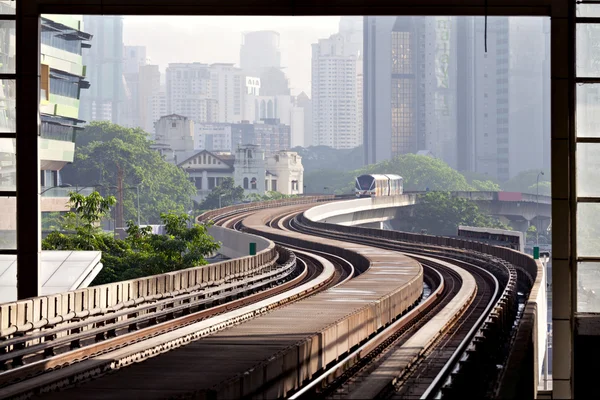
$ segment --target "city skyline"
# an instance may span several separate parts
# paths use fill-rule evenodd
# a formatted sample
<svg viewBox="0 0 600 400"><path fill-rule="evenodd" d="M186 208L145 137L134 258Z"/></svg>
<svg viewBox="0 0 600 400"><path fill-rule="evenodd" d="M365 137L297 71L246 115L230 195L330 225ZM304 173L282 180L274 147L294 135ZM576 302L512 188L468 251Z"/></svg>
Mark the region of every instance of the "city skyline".
<svg viewBox="0 0 600 400"><path fill-rule="evenodd" d="M304 91L311 97L311 73L310 68L311 44L338 32L340 17L187 17L154 17L126 16L123 21L123 41L125 46L146 46L150 63L158 65L163 76L169 63L183 63L200 62L209 64L214 63L234 63L239 66L243 34L251 31L268 30L276 31L280 34L281 64L289 80L292 94L297 95ZM196 43L198 47L190 51L190 42ZM218 36L219 40L202 40L207 37L213 38ZM186 40L180 40L185 36Z"/></svg>

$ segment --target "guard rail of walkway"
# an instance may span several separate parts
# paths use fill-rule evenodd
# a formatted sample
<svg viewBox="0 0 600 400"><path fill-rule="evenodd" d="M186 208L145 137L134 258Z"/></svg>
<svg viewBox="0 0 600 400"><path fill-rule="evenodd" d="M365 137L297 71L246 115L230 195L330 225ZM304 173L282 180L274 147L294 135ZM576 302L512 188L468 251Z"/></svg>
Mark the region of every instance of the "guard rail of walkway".
<svg viewBox="0 0 600 400"><path fill-rule="evenodd" d="M213 287L235 279L241 279L259 272L274 265L278 259L278 252L273 242L262 237L255 237L255 241L259 242L257 254L173 272L85 288L72 291L37 297L8 303L0 304L0 338L23 333L36 329L52 327L65 322L113 312L145 303ZM212 229L226 229L216 227Z"/></svg>
<svg viewBox="0 0 600 400"><path fill-rule="evenodd" d="M547 325L546 308L545 271L541 262L524 253L509 248L496 246L476 241L447 237L377 229L333 224L318 221L318 210L322 206L317 206L308 210L299 217L303 223L315 228L344 233L379 237L392 240L425 244L443 247L448 247L487 254L502 259L516 267L518 275L518 282L526 287L528 296L514 338L514 343L509 352L502 379L497 389L499 398L518 398L522 396L529 398L535 398L544 354L544 347L540 345L540 340L546 333Z"/></svg>

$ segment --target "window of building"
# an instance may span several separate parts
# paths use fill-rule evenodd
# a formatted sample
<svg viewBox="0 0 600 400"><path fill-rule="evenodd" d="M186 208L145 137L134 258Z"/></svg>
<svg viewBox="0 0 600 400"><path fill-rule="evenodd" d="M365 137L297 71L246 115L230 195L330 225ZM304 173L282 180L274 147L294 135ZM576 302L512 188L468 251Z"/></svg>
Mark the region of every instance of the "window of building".
<svg viewBox="0 0 600 400"><path fill-rule="evenodd" d="M249 184L249 181L247 177L246 176L243 180L243 187L244 189L248 189L249 187L248 182Z"/></svg>
<svg viewBox="0 0 600 400"><path fill-rule="evenodd" d="M271 182L272 186L271 190L273 191L277 191L277 181L276 179L272 179Z"/></svg>
<svg viewBox="0 0 600 400"><path fill-rule="evenodd" d="M255 190L256 188L257 190L257 180L254 176L251 180L251 188Z"/></svg>
<svg viewBox="0 0 600 400"><path fill-rule="evenodd" d="M208 180L208 189L210 190L214 189L216 185L215 178L213 177L209 177Z"/></svg>
<svg viewBox="0 0 600 400"><path fill-rule="evenodd" d="M171 126L172 124L172 128L175 128L176 126L176 122L172 122Z"/></svg>

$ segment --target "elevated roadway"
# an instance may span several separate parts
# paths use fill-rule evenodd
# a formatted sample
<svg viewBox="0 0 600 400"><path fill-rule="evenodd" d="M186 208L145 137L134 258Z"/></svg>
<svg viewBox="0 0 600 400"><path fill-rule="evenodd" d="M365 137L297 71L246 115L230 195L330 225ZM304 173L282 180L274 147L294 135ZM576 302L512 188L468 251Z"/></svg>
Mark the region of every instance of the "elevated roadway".
<svg viewBox="0 0 600 400"><path fill-rule="evenodd" d="M413 207L419 203L419 195L426 192L417 192L394 196L356 199L346 204L339 210L337 203L322 205L317 214L308 213L317 221L347 226L359 226L381 228L383 222L396 220L410 214ZM517 193L505 193L504 197L497 192L477 192L460 191L451 192L451 196L470 200L477 204L484 213L501 218L516 229L524 232L532 223L544 230L549 225L551 217L551 199L547 196L539 196Z"/></svg>

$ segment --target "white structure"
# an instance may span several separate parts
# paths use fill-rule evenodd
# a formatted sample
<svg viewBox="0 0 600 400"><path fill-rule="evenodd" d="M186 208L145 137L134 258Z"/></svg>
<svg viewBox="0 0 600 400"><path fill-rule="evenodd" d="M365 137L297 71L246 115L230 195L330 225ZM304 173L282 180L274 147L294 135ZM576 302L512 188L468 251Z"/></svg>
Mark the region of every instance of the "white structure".
<svg viewBox="0 0 600 400"><path fill-rule="evenodd" d="M266 174L265 155L263 150L258 145L246 145L238 147L235 154L234 171L234 177L235 185L244 188L245 194L264 194L266 189Z"/></svg>
<svg viewBox="0 0 600 400"><path fill-rule="evenodd" d="M40 295L45 296L85 288L89 286L103 267L100 251L51 251L45 250L41 252L40 273ZM17 301L17 255L0 255L0 304Z"/></svg>
<svg viewBox="0 0 600 400"><path fill-rule="evenodd" d="M192 120L183 116L175 114L160 117L156 124L156 133L155 140L157 145L163 145L168 147L176 154L182 152L188 152L194 150L194 124Z"/></svg>
<svg viewBox="0 0 600 400"><path fill-rule="evenodd" d="M320 39L318 43L312 45L312 86L313 129L314 145L324 145L339 149L347 149L357 147L363 142L358 125L357 71L357 64L359 55L352 51L357 47L351 43L346 43L343 35L336 34L327 39Z"/></svg>
<svg viewBox="0 0 600 400"><path fill-rule="evenodd" d="M296 152L280 151L266 159L264 151L255 145L245 145L238 147L234 156L229 153L203 150L190 154L177 164L181 168L188 173L190 180L196 185L197 193L193 200L200 203L215 187L220 185L227 178L233 178L236 186L241 186L246 194L256 194L263 195L267 191L277 191L284 194L303 194L303 168L300 157Z"/></svg>
<svg viewBox="0 0 600 400"><path fill-rule="evenodd" d="M197 193L193 200L200 203L212 190L215 187L220 185L225 178L230 178L234 176L233 158L230 154L211 152L202 150L183 160L177 165L188 173L190 180L196 185Z"/></svg>
<svg viewBox="0 0 600 400"><path fill-rule="evenodd" d="M280 151L267 158L266 163L267 173L271 175L270 180L267 176L267 190L272 191L276 191L288 195L297 195L303 193L303 173L304 169L302 165L301 158L296 152Z"/></svg>
<svg viewBox="0 0 600 400"><path fill-rule="evenodd" d="M194 149L201 150L229 152L232 150L232 124L226 123L200 123L195 124L194 135Z"/></svg>

